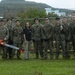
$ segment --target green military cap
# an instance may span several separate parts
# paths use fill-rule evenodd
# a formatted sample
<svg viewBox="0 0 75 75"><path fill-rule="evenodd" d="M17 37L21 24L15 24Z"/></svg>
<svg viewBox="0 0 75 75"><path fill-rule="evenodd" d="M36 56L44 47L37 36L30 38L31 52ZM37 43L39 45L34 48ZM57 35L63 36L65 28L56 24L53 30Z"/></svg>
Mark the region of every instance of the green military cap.
<svg viewBox="0 0 75 75"><path fill-rule="evenodd" d="M58 17L56 17L55 20L60 20L60 18Z"/></svg>

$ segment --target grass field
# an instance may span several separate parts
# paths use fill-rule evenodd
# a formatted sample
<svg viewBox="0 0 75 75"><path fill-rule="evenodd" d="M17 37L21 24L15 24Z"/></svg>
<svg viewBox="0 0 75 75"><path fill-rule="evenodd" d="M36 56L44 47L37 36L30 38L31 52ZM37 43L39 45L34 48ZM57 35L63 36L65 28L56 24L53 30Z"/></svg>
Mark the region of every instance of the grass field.
<svg viewBox="0 0 75 75"><path fill-rule="evenodd" d="M19 60L16 59L12 60L8 60L10 59L4 60L0 59L0 75L75 75L75 60L74 59L66 60L59 58L59 60L53 60L47 59L49 60L42 60L40 59L36 60L38 59L33 59L34 56L34 54L32 55L33 57L30 58L30 60L23 60L25 59ZM23 56L22 57L23 59Z"/></svg>

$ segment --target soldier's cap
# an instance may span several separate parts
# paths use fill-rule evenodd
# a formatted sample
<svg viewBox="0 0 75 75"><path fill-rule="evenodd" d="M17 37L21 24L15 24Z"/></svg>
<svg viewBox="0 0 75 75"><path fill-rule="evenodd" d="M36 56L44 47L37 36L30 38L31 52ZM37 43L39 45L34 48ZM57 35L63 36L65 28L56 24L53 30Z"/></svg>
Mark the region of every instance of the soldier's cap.
<svg viewBox="0 0 75 75"><path fill-rule="evenodd" d="M40 22L39 18L35 18L34 21L35 22L37 20Z"/></svg>
<svg viewBox="0 0 75 75"><path fill-rule="evenodd" d="M55 20L60 20L60 18L58 17L56 17Z"/></svg>
<svg viewBox="0 0 75 75"><path fill-rule="evenodd" d="M2 20L1 18L0 22L4 22L3 18Z"/></svg>

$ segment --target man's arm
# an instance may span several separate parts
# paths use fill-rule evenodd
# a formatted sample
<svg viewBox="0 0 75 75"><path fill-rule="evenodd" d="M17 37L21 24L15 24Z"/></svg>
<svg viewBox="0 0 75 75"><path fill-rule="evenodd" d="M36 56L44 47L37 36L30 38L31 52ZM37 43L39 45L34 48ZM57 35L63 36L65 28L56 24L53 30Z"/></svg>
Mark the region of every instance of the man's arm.
<svg viewBox="0 0 75 75"><path fill-rule="evenodd" d="M4 35L6 35L4 39L5 41L8 40L9 36L9 31L7 27L5 27L6 29L6 34Z"/></svg>

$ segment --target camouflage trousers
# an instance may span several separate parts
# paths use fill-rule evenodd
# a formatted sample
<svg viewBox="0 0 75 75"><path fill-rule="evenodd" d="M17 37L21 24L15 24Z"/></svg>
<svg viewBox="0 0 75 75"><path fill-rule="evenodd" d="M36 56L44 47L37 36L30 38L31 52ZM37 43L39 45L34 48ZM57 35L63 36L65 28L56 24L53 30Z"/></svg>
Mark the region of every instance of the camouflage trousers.
<svg viewBox="0 0 75 75"><path fill-rule="evenodd" d="M7 53L10 59L13 58L13 49L11 48L7 48ZM8 42L8 44L13 45L13 41L9 39Z"/></svg>
<svg viewBox="0 0 75 75"><path fill-rule="evenodd" d="M3 59L6 59L7 57L7 48L3 46L0 46L0 54L1 54Z"/></svg>
<svg viewBox="0 0 75 75"><path fill-rule="evenodd" d="M75 35L73 35L72 38L72 44L74 52L75 54Z"/></svg>
<svg viewBox="0 0 75 75"><path fill-rule="evenodd" d="M66 51L66 57L68 57L69 59L70 55L70 41L66 41L66 48L65 53Z"/></svg>
<svg viewBox="0 0 75 75"><path fill-rule="evenodd" d="M64 58L66 55L66 51L65 46L66 48L66 44L65 40L59 41L61 40L57 40L56 43L56 58L60 57L59 56L60 50L60 45L62 49L62 54Z"/></svg>
<svg viewBox="0 0 75 75"><path fill-rule="evenodd" d="M36 57L37 59L39 56L39 52L40 54L41 59L43 56L43 55L42 42L40 41L34 41L33 43L34 45Z"/></svg>
<svg viewBox="0 0 75 75"><path fill-rule="evenodd" d="M13 45L20 48L21 50L22 47L21 43L14 43ZM20 50L17 50L17 58L20 58L20 53L21 55ZM15 55L15 52L16 50L13 50L13 55Z"/></svg>
<svg viewBox="0 0 75 75"><path fill-rule="evenodd" d="M50 58L53 59L53 54L52 45L52 43L53 45L52 40L45 41L44 39L43 44L44 49L43 50L44 54L44 58L48 58L47 57L48 52L46 51L50 50Z"/></svg>

